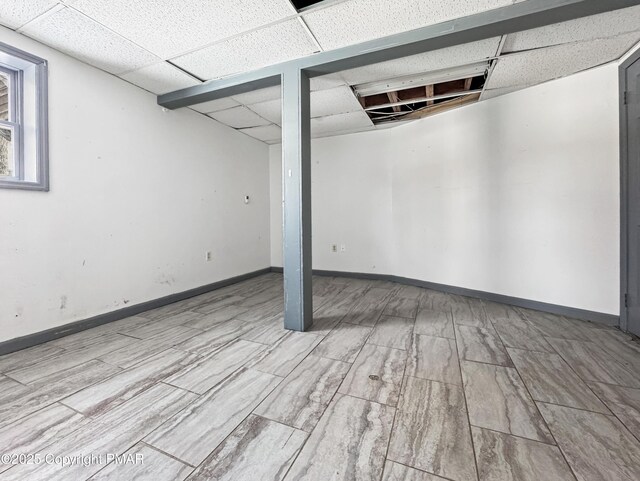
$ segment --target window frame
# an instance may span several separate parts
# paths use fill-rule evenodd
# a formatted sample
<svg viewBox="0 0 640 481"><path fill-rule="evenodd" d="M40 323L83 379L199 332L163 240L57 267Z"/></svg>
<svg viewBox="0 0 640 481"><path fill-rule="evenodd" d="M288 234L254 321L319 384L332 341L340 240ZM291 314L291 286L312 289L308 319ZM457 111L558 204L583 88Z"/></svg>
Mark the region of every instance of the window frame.
<svg viewBox="0 0 640 481"><path fill-rule="evenodd" d="M11 176L0 176L0 189L16 189L40 191L49 191L48 113L48 65L46 60L0 42L0 69L3 73L11 75L9 93L9 121L0 120L0 126L13 129L14 135L12 142L14 149L14 171ZM35 133L35 163L36 175L35 180L25 180L24 135L24 68L14 65L12 61L16 64L30 64L34 69L34 85L35 125L32 126Z"/></svg>
<svg viewBox="0 0 640 481"><path fill-rule="evenodd" d="M0 63L0 73L4 74L9 77L9 99L8 120L4 120L0 119L0 128L9 129L12 131L12 143L14 166L13 176L0 176L0 180L24 181L24 160L22 150L22 129L23 131L22 114L23 78L22 71Z"/></svg>

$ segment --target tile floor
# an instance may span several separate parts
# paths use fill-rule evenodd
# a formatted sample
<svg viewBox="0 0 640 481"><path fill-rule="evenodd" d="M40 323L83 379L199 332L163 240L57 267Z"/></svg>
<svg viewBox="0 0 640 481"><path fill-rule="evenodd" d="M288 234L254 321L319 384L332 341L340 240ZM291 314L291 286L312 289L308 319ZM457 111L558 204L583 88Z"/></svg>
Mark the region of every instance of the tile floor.
<svg viewBox="0 0 640 481"><path fill-rule="evenodd" d="M0 361L0 480L192 480L241 481L282 480L435 481L439 480L632 481L640 479L640 345L622 332L587 322L386 282L324 277L314 278L314 325L309 333L289 332L282 328L282 276L269 274L210 293L5 356ZM76 458L92 454L105 459ZM139 455L145 462L132 463Z"/></svg>

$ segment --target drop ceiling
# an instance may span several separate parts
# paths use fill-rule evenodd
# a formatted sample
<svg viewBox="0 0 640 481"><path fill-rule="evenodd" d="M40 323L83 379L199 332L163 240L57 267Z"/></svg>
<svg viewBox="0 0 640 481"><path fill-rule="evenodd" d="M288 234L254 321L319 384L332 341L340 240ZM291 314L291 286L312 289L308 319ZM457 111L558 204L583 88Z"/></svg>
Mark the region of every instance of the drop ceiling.
<svg viewBox="0 0 640 481"><path fill-rule="evenodd" d="M160 94L268 65L517 3L513 0L325 0L297 11L290 0L144 0L3 0L0 4L0 24L19 32L156 94ZM397 79L403 77L486 63L488 75L480 101L617 60L640 40L640 6L523 32L426 53L311 79L312 136L318 137L375 129L351 86ZM274 87L197 105L191 108L263 142L278 143L281 135L280 87Z"/></svg>

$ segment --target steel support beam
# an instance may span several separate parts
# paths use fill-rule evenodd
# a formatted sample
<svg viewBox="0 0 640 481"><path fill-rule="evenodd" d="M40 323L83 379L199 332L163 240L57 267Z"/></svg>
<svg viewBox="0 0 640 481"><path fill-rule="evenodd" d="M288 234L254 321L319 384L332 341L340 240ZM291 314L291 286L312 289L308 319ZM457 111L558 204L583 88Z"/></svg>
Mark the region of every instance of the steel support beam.
<svg viewBox="0 0 640 481"><path fill-rule="evenodd" d="M439 49L494 37L636 5L640 5L640 0L528 0L504 7L390 36L305 57L217 80L158 96L158 104L169 109L179 108L278 84L281 73L294 69L305 70L310 77L318 76Z"/></svg>
<svg viewBox="0 0 640 481"><path fill-rule="evenodd" d="M284 300L284 328L297 331L305 331L312 325L312 273L311 210L310 103L310 84L308 75L302 70L295 68L282 72L283 98L283 182L284 204L283 240Z"/></svg>

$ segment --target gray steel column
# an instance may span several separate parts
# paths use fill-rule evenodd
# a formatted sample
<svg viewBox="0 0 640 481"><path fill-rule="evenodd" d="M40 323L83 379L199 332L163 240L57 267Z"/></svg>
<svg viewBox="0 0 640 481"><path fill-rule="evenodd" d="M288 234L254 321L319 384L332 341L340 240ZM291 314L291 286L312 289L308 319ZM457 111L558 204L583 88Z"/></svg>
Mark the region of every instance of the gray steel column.
<svg viewBox="0 0 640 481"><path fill-rule="evenodd" d="M283 229L284 305L284 328L298 331L306 331L312 324L312 294L311 191L310 126L310 87L309 78L305 72L298 68L284 70L282 77L282 88L283 96L282 109L283 121L282 125L283 143L283 188L284 192Z"/></svg>

